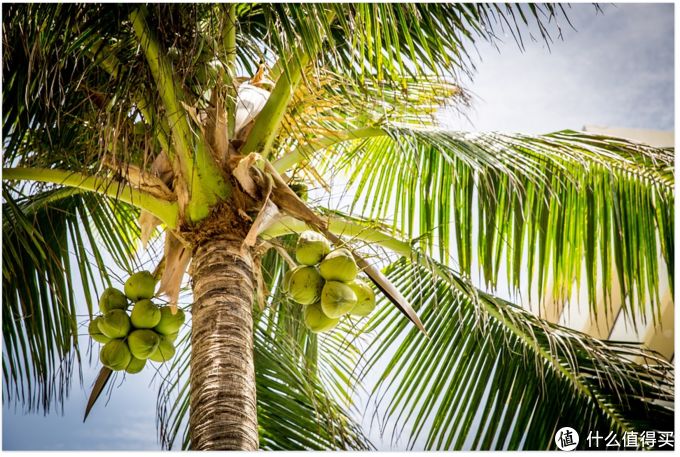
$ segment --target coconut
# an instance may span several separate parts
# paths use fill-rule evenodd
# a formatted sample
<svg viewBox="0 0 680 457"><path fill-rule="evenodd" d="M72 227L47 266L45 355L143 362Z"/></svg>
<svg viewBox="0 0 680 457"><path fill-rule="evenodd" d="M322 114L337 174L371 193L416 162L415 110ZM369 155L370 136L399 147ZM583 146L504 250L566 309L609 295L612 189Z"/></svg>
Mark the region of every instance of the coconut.
<svg viewBox="0 0 680 457"><path fill-rule="evenodd" d="M158 347L148 358L153 361L161 363L165 362L169 360L174 356L175 352L175 348L172 342L168 339L161 337Z"/></svg>
<svg viewBox="0 0 680 457"><path fill-rule="evenodd" d="M118 289L110 287L104 290L99 300L99 308L102 313L106 313L114 309L118 309L125 310L128 305L128 301L124 293Z"/></svg>
<svg viewBox="0 0 680 457"><path fill-rule="evenodd" d="M146 360L136 358L136 357L132 356L130 362L126 368L125 371L130 374L134 374L138 373L142 371L146 364Z"/></svg>
<svg viewBox="0 0 680 457"><path fill-rule="evenodd" d="M152 330L148 329L139 329L130 333L127 340L130 351L135 358L142 359L146 359L158 348L160 341L160 336Z"/></svg>
<svg viewBox="0 0 680 457"><path fill-rule="evenodd" d="M100 360L102 364L114 370L124 370L129 364L132 358L130 351L126 343L121 339L113 339L107 343L101 348L100 355Z"/></svg>
<svg viewBox="0 0 680 457"><path fill-rule="evenodd" d="M91 337L96 341L103 344L108 343L111 339L102 333L99 327L99 321L101 320L101 316L99 316L92 320L91 320L88 326L88 332Z"/></svg>
<svg viewBox="0 0 680 457"><path fill-rule="evenodd" d="M287 270L283 277L281 286L284 293L289 293L290 279L294 271L294 269L289 269L291 270Z"/></svg>
<svg viewBox="0 0 680 457"><path fill-rule="evenodd" d="M322 291L321 298L321 307L325 315L331 318L338 318L353 309L357 303L357 296L351 287L344 283L336 281L327 281Z"/></svg>
<svg viewBox="0 0 680 457"><path fill-rule="evenodd" d="M376 307L375 294L371 286L359 279L355 279L352 283L349 284L352 289L355 293L357 297L357 303L354 308L350 310L350 314L363 317L368 315Z"/></svg>
<svg viewBox="0 0 680 457"><path fill-rule="evenodd" d="M158 333L164 335L170 335L178 332L185 320L185 315L183 311L178 308L176 314L172 315L172 309L168 306L164 306L160 308L161 317L159 323L153 329Z"/></svg>
<svg viewBox="0 0 680 457"><path fill-rule="evenodd" d="M171 334L165 335L161 335L161 338L169 341L174 343L177 340L178 336L178 332L176 332Z"/></svg>
<svg viewBox="0 0 680 457"><path fill-rule="evenodd" d="M305 231L299 235L296 247L296 258L299 263L305 265L317 265L326 255L330 253L331 247L329 241L319 233L312 231Z"/></svg>
<svg viewBox="0 0 680 457"><path fill-rule="evenodd" d="M337 249L326 256L319 266L319 270L322 277L328 281L333 281L350 282L354 280L358 272L358 268L354 260L352 253L348 250L343 248L344 249Z"/></svg>
<svg viewBox="0 0 680 457"><path fill-rule="evenodd" d="M133 326L137 328L153 328L161 321L161 311L151 300L145 299L136 302L131 313L131 321Z"/></svg>
<svg viewBox="0 0 680 457"><path fill-rule="evenodd" d="M339 319L330 318L324 314L320 303L315 303L304 308L304 320L306 327L314 333L325 332L335 327L339 323Z"/></svg>
<svg viewBox="0 0 680 457"><path fill-rule="evenodd" d="M129 333L131 326L130 319L125 311L119 309L115 309L110 311L101 317L98 322L98 326L100 330L105 336L113 339L116 338L124 338Z"/></svg>
<svg viewBox="0 0 680 457"><path fill-rule="evenodd" d="M293 183L289 184L290 189L302 200L306 202L308 201L308 187L306 184L299 182L295 183Z"/></svg>
<svg viewBox="0 0 680 457"><path fill-rule="evenodd" d="M292 300L303 305L308 305L318 301L324 284L323 279L316 268L312 266L298 266L291 274L288 286L288 293Z"/></svg>
<svg viewBox="0 0 680 457"><path fill-rule="evenodd" d="M156 280L150 272L146 271L141 271L130 276L124 285L125 295L132 300L135 301L152 298L154 295Z"/></svg>

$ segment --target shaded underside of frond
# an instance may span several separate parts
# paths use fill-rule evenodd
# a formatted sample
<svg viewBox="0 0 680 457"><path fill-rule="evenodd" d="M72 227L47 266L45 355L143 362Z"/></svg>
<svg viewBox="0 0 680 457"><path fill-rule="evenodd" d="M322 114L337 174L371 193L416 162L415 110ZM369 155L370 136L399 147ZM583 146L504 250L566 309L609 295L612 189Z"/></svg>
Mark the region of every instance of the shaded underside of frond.
<svg viewBox="0 0 680 457"><path fill-rule="evenodd" d="M443 266L433 264L434 270L402 260L390 266L388 275L417 309L432 338L428 340L414 329L410 329L391 307L384 307L366 326L365 330L375 333L363 370L365 376L375 367L386 365L372 394L379 402L383 416L398 423L393 430L384 430L396 439L405 433L409 447L432 449L548 449L554 447L553 434L562 426L574 427L579 433L595 430L616 432L673 429L673 367L658 356L645 351L635 344L596 340L580 333L542 321L524 310L475 289ZM635 362L641 356L644 363Z"/></svg>

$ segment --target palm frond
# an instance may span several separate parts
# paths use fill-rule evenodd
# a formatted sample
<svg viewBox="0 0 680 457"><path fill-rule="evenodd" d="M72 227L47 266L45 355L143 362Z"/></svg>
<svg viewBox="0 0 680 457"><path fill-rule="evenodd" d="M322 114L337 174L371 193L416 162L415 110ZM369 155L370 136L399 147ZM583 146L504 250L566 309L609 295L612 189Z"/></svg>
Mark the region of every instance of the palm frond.
<svg viewBox="0 0 680 457"><path fill-rule="evenodd" d="M659 245L673 284L673 159L671 150L657 150L619 140L567 131L536 137L513 135L477 135L413 129L415 124L429 124L436 105L452 94L465 103L459 77L474 70L473 49L478 40L496 42L496 32L508 30L521 47L524 40L519 25L530 25L548 44L564 11L560 5L428 4L262 4L237 4L236 60L239 73L252 75L259 61L274 63L270 77L281 82L298 68L304 84L275 111L287 112L277 144L280 161L297 155L309 161L299 167L323 184L326 176L343 169L355 183L355 205L368 218L388 221L391 232L416 241L420 248L448 265L455 255L463 277L472 274L476 252L488 286L497 286L501 262L506 258L509 283L519 290L521 283L536 284L541 298L549 289L557 302L568 299L574 277L580 285L583 264L592 309L597 299L611 300L610 279L617 274L626 312L632 317L647 306L658 312ZM413 425L410 444L424 437L424 448L547 448L562 419L614 430L672 428L672 368L660 358L627 344L599 341L551 324L479 290L444 265L401 261L389 268L392 279L419 309L434 339L426 341L388 308L368 322L367 331L380 331L364 370L388 362L373 394L385 398L387 417ZM128 17L135 5L35 5L3 7L3 164L9 167L39 167L97 174L104 163L133 164L143 171L162 148L171 155L169 115L180 113L183 127L191 121L186 108L168 113L152 73ZM128 271L137 234L135 209L100 196L44 186L13 188L3 184L3 395L32 409L48 410L65 398L79 357L76 306L80 282L90 315L97 285L109 282L105 250ZM353 392L362 385L354 367L362 360L351 325L321 337L309 333L301 323L301 309L281 296L280 283L288 265L272 250L261 258L264 309L256 311L255 339L258 412L262 447L269 449L367 449L371 446L353 419ZM146 23L155 36L154 51L171 69L163 75L180 89L187 107L210 109L210 91L223 82L230 60L222 35L231 20L224 5L197 4L171 5L149 5ZM159 393L159 426L162 445L190 445L186 428L189 400L190 337L185 333ZM181 135L203 143L201 137L185 128ZM561 398L557 408L545 399ZM312 153L326 147L324 157Z"/></svg>
<svg viewBox="0 0 680 457"><path fill-rule="evenodd" d="M53 188L31 193L27 198L3 183L3 340L4 396L11 402L21 403L28 411L49 411L53 405L62 406L80 359L78 339L83 330L78 327L80 304L84 299L90 318L97 301L91 294L110 282L105 251L118 264L132 271L131 260L137 235L136 211L128 205L115 203L94 194L68 189Z"/></svg>
<svg viewBox="0 0 680 457"><path fill-rule="evenodd" d="M358 245L371 240L405 257L387 267L387 276L417 310L432 338L427 339L382 298L382 305L369 321L354 330L367 345L352 376L359 374L362 384L370 388L377 410L364 413L369 417L377 415L379 422L396 424L391 436L393 443L407 430L408 447L432 449L544 449L552 446L554 433L562 425L576 426L579 432L598 429L616 431L671 430L673 417L673 366L659 355L645 350L640 344L597 340L579 332L544 321L528 311L476 288L466 277L420 253L416 243L401 242L380 231L380 226L366 219L345 216L337 211L327 211L329 227ZM300 228L294 221L285 221L279 235ZM377 262L385 261L390 256L378 256Z"/></svg>
<svg viewBox="0 0 680 457"><path fill-rule="evenodd" d="M162 105L151 74L128 20L132 5L76 5L16 4L3 10L3 159L5 166L33 166L95 172L105 154L116 163L133 163L141 167L148 165L163 145L162 139L169 134L162 109L148 110ZM204 108L208 102L206 94L215 84L222 54L218 39L224 18L219 5L154 5L147 19L157 32L162 51L172 62L172 73L187 95L186 104ZM237 48L237 62L242 69L254 65L252 45Z"/></svg>
<svg viewBox="0 0 680 457"><path fill-rule="evenodd" d="M667 271L672 285L673 222L673 151L581 132L565 131L539 136L492 133L479 134L385 126L371 129L364 138L330 144L313 155L303 155L314 170L327 180L344 170L348 184L346 191L354 196L351 208L365 216L391 224L393 232L409 239L419 239L421 248L446 263L454 262L464 274L474 274L473 258L477 257L486 285L498 286L500 266L505 262L508 282L516 292L524 285L536 285L530 293L541 301L549 295L556 304L570 299L574 283L586 285L591 312L602 299L608 311L612 300L612 276L618 274L620 294L624 301L624 311L635 325L637 315L650 311L656 323L659 309L659 276ZM657 255L659 244L665 265L658 264ZM604 290L598 290L597 284L604 284Z"/></svg>
<svg viewBox="0 0 680 457"><path fill-rule="evenodd" d="M3 11L3 53L5 57L3 69L3 138L7 141L3 159L5 164L48 167L57 166L63 169L78 169L95 163L106 144L113 140L100 141L101 132L113 129L98 130L105 126L118 126L119 138L124 139L129 131L122 129L121 122L132 110L132 100L129 94L135 91L135 84L140 83L133 74L121 69L118 79L113 80L97 63L100 54L90 55L91 48L103 38L115 35L124 17L118 8L109 8L92 5L90 9L76 5L14 5ZM134 71L134 58L127 69Z"/></svg>
<svg viewBox="0 0 680 457"><path fill-rule="evenodd" d="M361 430L331 395L311 367L300 364L300 358L317 351L314 343L310 343L303 354L296 341L276 341L264 331L257 329L255 333L255 359L258 411L258 423L261 448L271 450L287 450L368 449L369 445ZM191 445L188 435L188 408L189 394L187 373L189 362L188 352L178 348L178 362L172 367L173 375L168 376L159 393L159 429L164 447L170 448L179 440L185 450Z"/></svg>
<svg viewBox="0 0 680 457"><path fill-rule="evenodd" d="M523 45L519 24L527 27L531 32L537 31L546 43L552 40L551 32L560 35L560 22L566 18L562 7L548 4L541 5L447 4L308 4L254 5L244 11L239 17L244 26L268 31L265 41L275 56L288 56L298 44L307 55L316 56L319 49L324 49L315 60L318 67L331 68L337 73L350 76L354 84L361 85L368 81L383 81L387 86L398 87L408 78L425 75L470 74L474 66L471 52L477 41L497 41L496 32L508 29L519 46ZM319 39L324 36L328 37L324 47L320 46ZM275 77L286 69L281 67Z"/></svg>
<svg viewBox="0 0 680 457"><path fill-rule="evenodd" d="M346 77L321 69L316 76L309 76L307 83L299 87L286 113L277 145L280 154L273 163L281 172L312 155L315 150L355 138L381 134L380 126L386 123L397 122L415 127L435 126L437 114L442 107L448 105L460 110L469 105L469 97L461 87L442 78L422 77L416 80L411 79L405 80L401 88L393 89L368 81L359 88L352 86Z"/></svg>
<svg viewBox="0 0 680 457"><path fill-rule="evenodd" d="M408 446L429 449L548 449L554 447L553 435L561 426L571 426L581 434L591 430L623 431L668 430L673 429L673 367L661 357L645 350L636 344L597 340L581 333L543 321L523 309L476 289L445 266L420 260L420 265L403 259L389 266L388 277L400 288L419 312L432 337L429 341L411 327L390 307L384 307L363 328L376 335L367 351L367 359L362 372L366 378L378 378L372 393L386 419L397 422L391 436L395 440L407 429ZM380 374L371 374L379 366Z"/></svg>

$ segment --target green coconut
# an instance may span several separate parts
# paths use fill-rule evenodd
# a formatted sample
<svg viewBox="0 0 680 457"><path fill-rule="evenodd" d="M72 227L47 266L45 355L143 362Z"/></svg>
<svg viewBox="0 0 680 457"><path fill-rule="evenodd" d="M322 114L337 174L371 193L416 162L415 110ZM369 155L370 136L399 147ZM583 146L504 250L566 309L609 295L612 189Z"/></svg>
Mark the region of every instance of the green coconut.
<svg viewBox="0 0 680 457"><path fill-rule="evenodd" d="M136 302L131 312L131 321L133 326L137 328L153 328L161 321L161 312L158 306L154 304L151 300L144 299Z"/></svg>
<svg viewBox="0 0 680 457"><path fill-rule="evenodd" d="M337 249L326 256L319 266L319 270L322 277L328 281L333 281L350 282L354 280L358 272L358 268L355 262L352 253L348 250L343 248L341 249Z"/></svg>
<svg viewBox="0 0 680 457"><path fill-rule="evenodd" d="M290 279L294 270L295 269L291 269L286 271L282 280L282 289L284 293L289 293Z"/></svg>
<svg viewBox="0 0 680 457"><path fill-rule="evenodd" d="M102 313L106 313L114 309L119 309L123 310L127 309L128 303L127 298L123 292L118 289L110 287L104 290L99 300L99 308Z"/></svg>
<svg viewBox="0 0 680 457"><path fill-rule="evenodd" d="M152 330L148 329L139 329L130 333L127 340L130 351L135 358L142 359L147 359L158 348L160 341L160 336Z"/></svg>
<svg viewBox="0 0 680 457"><path fill-rule="evenodd" d="M290 189L302 200L306 202L308 201L308 187L306 184L299 182L295 182L297 183L293 183L289 184Z"/></svg>
<svg viewBox="0 0 680 457"><path fill-rule="evenodd" d="M171 334L165 335L161 335L161 338L164 339L169 340L169 341L174 343L177 340L178 336L178 332L176 332Z"/></svg>
<svg viewBox="0 0 680 457"><path fill-rule="evenodd" d="M175 352L175 348L173 342L166 338L161 337L158 347L148 358L153 361L161 363L165 362L169 360L174 356Z"/></svg>
<svg viewBox="0 0 680 457"><path fill-rule="evenodd" d="M103 365L117 371L126 369L132 359L132 355L126 343L121 339L113 339L103 346L100 351L100 360Z"/></svg>
<svg viewBox="0 0 680 457"><path fill-rule="evenodd" d="M132 274L124 284L125 295L135 302L139 300L152 298L154 295L156 280L150 272L146 271L143 271Z"/></svg>
<svg viewBox="0 0 680 457"><path fill-rule="evenodd" d="M99 321L101 320L101 316L99 316L92 320L91 320L88 326L88 332L92 339L98 342L103 344L107 343L112 340L102 333L99 327Z"/></svg>
<svg viewBox="0 0 680 457"><path fill-rule="evenodd" d="M332 329L339 323L339 319L326 316L323 311L320 303L316 303L305 307L303 312L305 325L310 330L315 333L325 332Z"/></svg>
<svg viewBox="0 0 680 457"><path fill-rule="evenodd" d="M196 75L197 81L204 85L208 85L216 80L222 67L221 63L216 61L210 61L202 65L198 65L197 68Z"/></svg>
<svg viewBox="0 0 680 457"><path fill-rule="evenodd" d="M169 59L173 62L176 62L180 60L181 54L179 50L176 46L172 46L167 49L167 55Z"/></svg>
<svg viewBox="0 0 680 457"><path fill-rule="evenodd" d="M366 316L372 312L376 305L375 294L372 288L365 282L359 279L356 279L351 283L349 285L355 293L357 297L357 304L350 310L350 314L363 317Z"/></svg>
<svg viewBox="0 0 680 457"><path fill-rule="evenodd" d="M309 305L319 300L324 283L323 279L316 268L312 266L298 266L291 274L288 286L288 294L292 300L303 305Z"/></svg>
<svg viewBox="0 0 680 457"><path fill-rule="evenodd" d="M158 333L164 335L170 335L178 332L185 320L185 315L183 311L178 308L176 314L172 315L172 309L168 306L162 306L160 310L161 317L159 323L153 329Z"/></svg>
<svg viewBox="0 0 680 457"><path fill-rule="evenodd" d="M299 235L296 247L296 258L299 263L305 265L315 265L322 261L325 256L330 253L331 249L329 241L319 233L312 231L305 231Z"/></svg>
<svg viewBox="0 0 680 457"><path fill-rule="evenodd" d="M144 359L139 359L133 356L132 356L130 362L126 368L125 371L130 374L134 374L138 373L142 371L146 364L146 360Z"/></svg>
<svg viewBox="0 0 680 457"><path fill-rule="evenodd" d="M337 281L327 281L323 288L321 296L321 307L325 315L331 318L338 318L347 313L354 308L357 303L357 296L352 288L347 284Z"/></svg>
<svg viewBox="0 0 680 457"><path fill-rule="evenodd" d="M101 332L107 337L112 339L119 338L124 338L129 333L131 326L130 318L125 311L118 309L114 309L101 316L98 322L98 326Z"/></svg>

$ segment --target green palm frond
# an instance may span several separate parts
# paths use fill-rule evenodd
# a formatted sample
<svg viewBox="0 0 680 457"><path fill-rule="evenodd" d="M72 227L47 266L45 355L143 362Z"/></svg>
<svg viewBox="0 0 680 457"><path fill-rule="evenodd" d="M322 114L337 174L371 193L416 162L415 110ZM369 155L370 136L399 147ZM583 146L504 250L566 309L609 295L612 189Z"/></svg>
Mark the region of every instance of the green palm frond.
<svg viewBox="0 0 680 457"><path fill-rule="evenodd" d="M150 153L156 153L168 143L162 140L169 134L162 110L149 110L162 105L147 64L127 18L135 5L30 5L10 5L3 13L3 159L5 166L33 166L95 172L105 153L119 162L147 166ZM171 55L173 74L187 94L186 104L204 106L206 90L214 87L217 76L215 59L224 57L217 38L225 20L216 13L222 6L207 5L155 5L149 19L158 29L158 36L163 52ZM252 45L237 48L237 62L241 68L254 65ZM170 24L158 23L159 18L170 19Z"/></svg>
<svg viewBox="0 0 680 457"><path fill-rule="evenodd" d="M258 392L258 419L261 430L262 448L267 449L291 450L308 449L344 449L367 450L369 445L360 428L329 392L326 383L322 383L318 376L310 369L301 369L291 362L291 355L301 350L293 341L287 347L278 342L272 344L264 335L258 338L256 333L256 341L262 339L260 350L256 350L256 372ZM338 383L337 379L333 379L334 384Z"/></svg>
<svg viewBox="0 0 680 457"><path fill-rule="evenodd" d="M150 106L162 106L147 64L128 19L135 5L26 5L9 5L3 16L3 136L6 140L4 165L54 167L81 171L107 153L126 163L145 164L148 150L158 151L168 133L163 117L147 111ZM239 71L251 76L260 59L283 56L282 65L274 66L272 78L278 80L290 55L308 59L314 67L343 77L335 83L348 99L362 93L385 93L388 100L391 92L409 89L414 77L434 81L461 68L468 72L472 61L463 57L477 39L494 41L494 30L510 26L513 21L528 23L527 18L547 37L546 21L555 22L562 14L559 7L544 4L539 7L448 4L444 5L248 4L237 6L236 64ZM184 90L188 106L208 107L207 90L212 89L229 62L222 38L228 20L227 9L220 5L158 5L149 8L148 26L156 31L160 52L170 61L174 80ZM143 117L148 126L140 132L139 117ZM390 20L399 27L383 27ZM503 23L505 15L514 18Z"/></svg>
<svg viewBox="0 0 680 457"><path fill-rule="evenodd" d="M430 340L407 322L384 298L376 314L357 330L366 346L354 373L372 393L371 401L377 403L375 412L368 408L364 416L377 418L378 422L395 424L390 437L394 444L405 433L409 447L432 449L545 449L553 446L554 432L561 426L571 426L584 433L590 430L616 431L671 430L673 422L673 366L659 355L642 348L641 344L598 340L577 331L546 322L528 311L477 288L464 276L419 253L417 240L413 243L401 241L382 231L386 228L360 217L347 217L338 211L326 211L330 229L357 247L368 241L386 247L402 258L386 268L388 277L418 312L430 335ZM304 224L286 220L269 234L275 236L304 229ZM375 260L381 263L390 257L382 255Z"/></svg>
<svg viewBox="0 0 680 457"><path fill-rule="evenodd" d="M268 50L280 58L272 67L271 77L278 83L243 149L244 153L259 151L268 157L281 123L282 115L291 97L291 90L299 86L301 81L313 86L330 74L343 76L334 80L335 91L343 94L345 100L357 99L357 94L370 96L379 109L381 94L398 91L407 94L414 80L447 80L460 87L460 73L470 73L474 66L468 51L478 40L495 42L495 30L509 26L521 47L518 24L519 17L528 25L527 17L532 18L546 41L550 40L548 29L542 22L547 21L559 31L558 17L564 12L557 6L544 5L527 8L517 5L500 8L496 5L471 5L457 4L435 5L386 4L364 5L359 4L297 5L254 6L243 26L250 21L260 21L259 27L274 32L264 41ZM298 142L302 133L289 130L287 135L296 134ZM300 120L294 127L300 128L306 124ZM316 96L316 101L326 101Z"/></svg>
<svg viewBox="0 0 680 457"><path fill-rule="evenodd" d="M566 20L561 6L549 5L442 4L432 5L386 3L382 4L306 4L256 5L244 8L239 17L244 26L266 31L267 43L276 56L289 56L293 48L299 48L301 53L314 56L323 48L317 65L332 69L341 74L350 75L356 85L372 80L385 82L398 88L407 78L425 75L469 74L474 67L470 52L477 41L496 41L496 31L509 29L518 45L522 46L522 37L518 26L522 24L536 30L547 43L552 40L550 29L560 31L560 21ZM322 36L327 36L327 43L322 47L319 41Z"/></svg>
<svg viewBox="0 0 680 457"><path fill-rule="evenodd" d="M391 436L396 439L407 429L408 446L432 449L545 449L554 447L554 432L562 426L572 426L581 434L591 430L614 431L620 435L625 430L673 430L673 367L661 357L645 350L636 344L597 340L581 333L543 321L523 309L476 289L443 265L429 263L416 264L403 259L388 267L388 276L402 291L418 311L432 337L428 339L407 324L392 307L385 306L366 325L364 329L376 335L368 349L363 374L369 378L374 368L381 367L373 393L386 419L397 422Z"/></svg>
<svg viewBox="0 0 680 457"><path fill-rule="evenodd" d="M42 410L46 412L55 404L60 408L67 394L79 359L78 336L84 332L78 325L77 311L82 309L83 299L90 317L98 301L91 295L104 285L110 285L106 253L120 266L132 270L131 260L138 231L135 220L138 213L131 207L91 193L83 193L69 189L48 189L32 193L27 198L3 184L3 341L5 349L3 353L4 394L9 401L18 402L31 411Z"/></svg>
<svg viewBox="0 0 680 457"><path fill-rule="evenodd" d="M402 87L394 89L368 81L360 87L351 87L348 78L322 70L314 78L298 88L287 110L277 144L277 150L281 152L274 162L275 167L281 171L293 166L300 160L313 155L316 150L356 138L372 137L383 133L379 126L391 122L398 122L417 128L425 125L436 126L436 117L443 106L450 106L459 110L469 105L469 97L463 89L451 81L438 77L426 77L405 80Z"/></svg>
<svg viewBox="0 0 680 457"><path fill-rule="evenodd" d="M516 291L524 285L534 285L540 302L548 293L556 303L569 299L573 284L586 284L592 312L603 299L608 311L612 298L612 276L617 274L627 316L635 323L637 315L650 311L654 320L659 318L659 278L666 270L673 284L673 208L674 202L673 151L581 132L565 131L539 136L493 133L470 133L388 126L366 130L365 138L321 145L316 154L300 153L326 180L343 171L349 184L347 190L353 197L352 208L364 216L391 224L393 232L410 239L418 238L422 249L446 263L455 262L461 271L469 275L474 272L473 258L477 258L486 284L492 287L498 286L500 266L505 262L508 282ZM656 260L659 247L665 266ZM597 284L604 284L604 290L598 290Z"/></svg>
<svg viewBox="0 0 680 457"><path fill-rule="evenodd" d="M88 53L101 37L114 35L122 19L119 9L101 7L85 8L74 5L13 5L3 11L3 112L3 137L6 142L3 158L5 164L32 166L58 166L63 169L75 169L94 163L101 152L100 127L119 125L132 106L129 94L134 91L135 79L131 73L121 70L120 78L112 82L107 74ZM126 136L127 131L120 131L121 138ZM133 59L129 69L134 71ZM26 71L12 71L19 67Z"/></svg>

